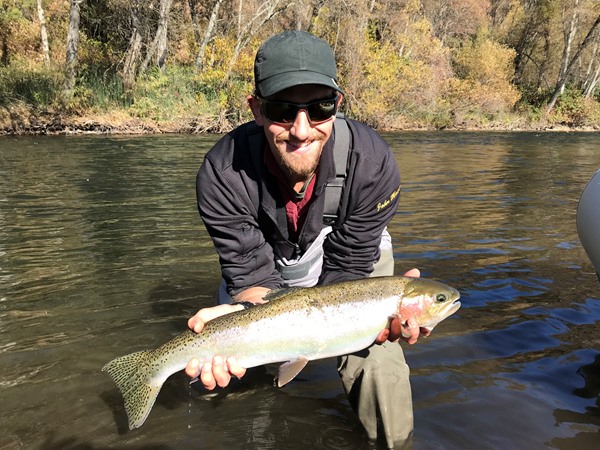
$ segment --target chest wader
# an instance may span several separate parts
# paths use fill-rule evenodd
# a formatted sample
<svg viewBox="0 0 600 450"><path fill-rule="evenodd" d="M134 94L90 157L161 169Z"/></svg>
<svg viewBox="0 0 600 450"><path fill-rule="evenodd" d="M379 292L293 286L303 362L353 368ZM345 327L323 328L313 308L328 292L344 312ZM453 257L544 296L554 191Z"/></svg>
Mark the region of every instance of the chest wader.
<svg viewBox="0 0 600 450"><path fill-rule="evenodd" d="M380 429L385 437L388 447L404 443L411 435L413 428L413 415L411 390L409 380L409 369L406 363L401 346L397 343L386 342L380 345L375 344L365 350L338 358L338 369L344 389L352 407L370 439L376 439ZM298 258L291 260L284 258L276 252L275 263L287 287L309 287L317 284L322 268L324 251L322 246L338 217L338 209L346 175L346 168L350 145L350 132L346 121L339 116L334 123L335 134L334 153L336 177L328 183L325 191L324 226L319 235L307 250ZM375 263L371 277L394 275L394 264L391 237L386 227L382 233L379 261ZM219 303L231 303L233 299L227 294L225 282L222 281L218 296Z"/></svg>

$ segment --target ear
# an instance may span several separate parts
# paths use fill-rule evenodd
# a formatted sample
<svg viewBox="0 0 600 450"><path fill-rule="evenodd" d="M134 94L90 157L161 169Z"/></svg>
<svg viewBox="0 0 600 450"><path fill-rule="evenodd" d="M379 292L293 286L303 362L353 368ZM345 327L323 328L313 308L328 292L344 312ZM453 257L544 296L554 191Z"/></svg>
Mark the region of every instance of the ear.
<svg viewBox="0 0 600 450"><path fill-rule="evenodd" d="M257 125L262 126L264 125L264 119L260 110L260 107L258 99L254 96L250 94L247 98L247 102L253 114L254 118L255 121Z"/></svg>

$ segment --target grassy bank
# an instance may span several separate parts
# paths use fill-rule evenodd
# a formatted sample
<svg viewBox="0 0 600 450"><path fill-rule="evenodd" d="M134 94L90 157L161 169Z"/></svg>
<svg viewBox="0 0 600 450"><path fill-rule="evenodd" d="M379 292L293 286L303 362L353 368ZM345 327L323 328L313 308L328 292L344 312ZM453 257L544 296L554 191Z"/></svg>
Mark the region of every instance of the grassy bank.
<svg viewBox="0 0 600 450"><path fill-rule="evenodd" d="M56 71L12 65L0 69L0 134L68 134L91 133L130 134L159 133L220 133L229 131L238 124L251 119L245 98L252 88L249 79L231 79L224 88L220 86L220 81L201 78L194 71L187 68L171 68L165 71L153 71L139 80L135 88L129 92L124 91L120 78L107 71L87 72L81 75L75 94L67 103L61 98L62 76ZM550 116L543 113L546 96L540 95L534 99L524 96L512 110L498 110L491 113L475 103L462 99L440 101L436 105L399 110L378 111L377 119L371 119L360 104L353 104L352 109L344 111L351 117L358 116L381 131L454 129L465 130L600 130L600 105L594 100L586 100L576 92L565 92Z"/></svg>

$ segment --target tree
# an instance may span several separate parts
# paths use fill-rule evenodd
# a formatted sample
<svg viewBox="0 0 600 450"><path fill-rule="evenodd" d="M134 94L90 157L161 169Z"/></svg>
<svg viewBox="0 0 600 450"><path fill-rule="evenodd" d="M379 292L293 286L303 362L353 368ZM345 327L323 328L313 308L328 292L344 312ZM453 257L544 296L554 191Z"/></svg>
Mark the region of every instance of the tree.
<svg viewBox="0 0 600 450"><path fill-rule="evenodd" d="M125 54L124 64L122 72L123 85L126 92L130 92L135 85L138 65L141 57L142 40L140 14L140 7L139 0L133 0L130 12L131 16L131 34L127 50Z"/></svg>
<svg viewBox="0 0 600 450"><path fill-rule="evenodd" d="M557 3L563 0L493 0L492 9L494 24L493 32L499 42L512 48L516 51L515 62L515 73L513 83L519 86L523 91L538 92L543 84L547 88L546 75L551 72L555 63L554 50L559 47L555 43L554 30L557 29L556 23Z"/></svg>
<svg viewBox="0 0 600 450"><path fill-rule="evenodd" d="M480 27L487 25L488 15L490 8L489 0L426 0L422 1L425 14L433 26L434 33L438 39L445 43L450 39L467 35L474 35Z"/></svg>
<svg viewBox="0 0 600 450"><path fill-rule="evenodd" d="M591 98L600 79L600 61L598 61L599 44L600 43L596 42L593 49L591 53L590 59L583 84L584 98L588 99Z"/></svg>
<svg viewBox="0 0 600 450"><path fill-rule="evenodd" d="M241 52L248 44L253 37L261 30L263 26L277 15L293 4L290 2L280 7L281 0L264 0L256 9L252 8L252 16L249 20L245 18L243 12L243 0L239 1L236 43L225 74L222 81L222 86L227 82L239 57Z"/></svg>
<svg viewBox="0 0 600 450"><path fill-rule="evenodd" d="M577 31L579 18L578 12L579 0L573 0L573 8L569 20L564 21L563 29L565 45L564 46L559 73L559 79L565 78L565 74L568 66L575 35ZM568 15L568 11L564 7L563 14L564 16ZM560 93L564 93L564 85L562 85Z"/></svg>
<svg viewBox="0 0 600 450"><path fill-rule="evenodd" d="M80 12L80 6L83 0L70 0L70 9L69 24L67 36L66 54L65 77L63 88L63 101L68 102L72 99L76 82L78 58L79 36Z"/></svg>
<svg viewBox="0 0 600 450"><path fill-rule="evenodd" d="M160 70L164 69L166 62L168 38L169 13L173 2L173 0L160 0L159 11L159 19L154 39L140 68L140 73L144 73L153 57L155 59L155 64Z"/></svg>
<svg viewBox="0 0 600 450"><path fill-rule="evenodd" d="M46 68L50 68L50 64L49 47L48 38L46 24L42 0L37 0L37 6L38 16L40 23L40 34L42 46L44 63Z"/></svg>
<svg viewBox="0 0 600 450"><path fill-rule="evenodd" d="M205 51L208 45L213 36L218 17L219 10L223 0L216 0L213 6L211 14L202 40L200 39L200 35L196 12L197 0L189 0L190 4L192 19L192 23L199 48L195 60L195 66L199 71L203 71Z"/></svg>
<svg viewBox="0 0 600 450"><path fill-rule="evenodd" d="M14 41L14 34L19 22L23 20L23 12L15 4L15 2L7 2L0 0L0 63L3 65L8 65L10 61L11 51L10 52L11 45Z"/></svg>
<svg viewBox="0 0 600 450"><path fill-rule="evenodd" d="M600 16L598 16L591 27L584 39L579 46L576 52L564 71L559 77L552 96L546 107L546 113L549 114L553 109L566 84L568 78L579 59L583 51L591 41L597 28L600 24Z"/></svg>
<svg viewBox="0 0 600 450"><path fill-rule="evenodd" d="M511 109L521 96L511 82L514 75L514 63L515 51L494 41L487 31L481 30L473 40L455 51L453 61L457 77L450 84L447 94L452 101L455 114L459 113L461 109L468 112L477 111L487 116L497 114Z"/></svg>

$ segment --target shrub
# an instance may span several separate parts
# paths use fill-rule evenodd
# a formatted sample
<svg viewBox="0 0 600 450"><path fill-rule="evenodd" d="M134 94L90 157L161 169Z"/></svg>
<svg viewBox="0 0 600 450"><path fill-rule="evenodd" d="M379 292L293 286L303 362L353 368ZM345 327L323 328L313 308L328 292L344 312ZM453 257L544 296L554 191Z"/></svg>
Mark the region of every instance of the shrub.
<svg viewBox="0 0 600 450"><path fill-rule="evenodd" d="M563 93L558 99L554 108L550 114L548 119L552 122L568 126L580 127L590 125L597 123L600 116L600 105L594 100L585 98L579 89L572 87L567 87Z"/></svg>
<svg viewBox="0 0 600 450"><path fill-rule="evenodd" d="M9 66L0 66L0 106L8 106L13 103L24 103L33 107L47 107L53 104L56 99L56 93L60 91L60 82L61 76L55 71L28 65L27 63L15 59Z"/></svg>
<svg viewBox="0 0 600 450"><path fill-rule="evenodd" d="M169 66L163 71L156 69L150 71L138 80L133 93L133 102L130 107L131 113L135 116L160 121L169 121L179 118L185 118L197 115L198 111L197 93L198 89L193 69Z"/></svg>
<svg viewBox="0 0 600 450"><path fill-rule="evenodd" d="M449 83L446 96L449 102L460 112L470 111L486 115L494 115L509 111L513 108L521 96L512 83L514 72L513 62L515 55L515 51L491 40L484 30L473 39L455 51L453 57L453 65L455 69L456 78Z"/></svg>

